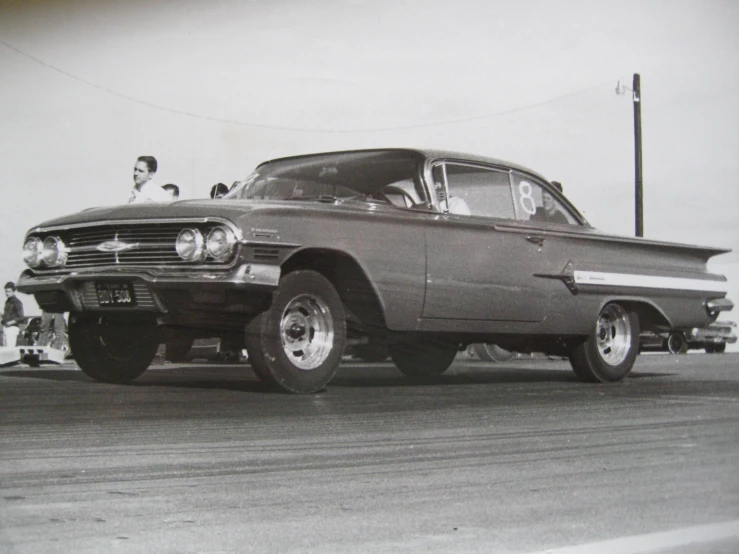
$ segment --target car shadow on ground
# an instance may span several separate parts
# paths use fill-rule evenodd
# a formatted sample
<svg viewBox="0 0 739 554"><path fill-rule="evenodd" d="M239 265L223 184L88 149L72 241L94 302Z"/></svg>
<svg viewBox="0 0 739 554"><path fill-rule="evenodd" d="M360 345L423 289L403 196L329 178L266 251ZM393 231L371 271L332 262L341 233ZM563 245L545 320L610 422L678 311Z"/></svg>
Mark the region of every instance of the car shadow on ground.
<svg viewBox="0 0 739 554"><path fill-rule="evenodd" d="M179 364L165 367L152 367L139 378L122 386L141 387L165 387L199 389L212 389L251 392L266 392L270 389L255 377L249 366L210 367L201 365L182 365ZM91 384L106 385L91 378L75 367L57 368L52 369L36 368L4 370L0 368L0 376L57 381L70 381Z"/></svg>
<svg viewBox="0 0 739 554"><path fill-rule="evenodd" d="M550 368L532 367L518 362L513 365L500 363L488 364L483 363L454 365L449 371L439 376L425 377L409 377L404 375L392 365L386 365L386 370L378 372L376 364L370 367L371 375L359 367L343 366L328 386L349 387L383 387L422 386L445 386L479 384L514 384L537 383L566 383L580 386L588 384L580 381L571 369L563 364L561 368ZM676 374L668 373L634 372L629 374L628 378L668 377Z"/></svg>
<svg viewBox="0 0 739 554"><path fill-rule="evenodd" d="M369 388L421 386L436 387L484 384L564 383L580 386L584 385L567 366L551 368L532 367L519 362L515 364L456 364L444 375L429 377L407 377L391 364L343 364L328 387L353 388ZM154 366L137 379L124 386L139 387L164 387L208 390L212 389L258 393L279 392L258 380L248 364L232 365L173 364L164 366ZM59 381L73 381L92 384L97 382L75 367L54 368L0 369L0 376ZM677 375L674 373L658 373L633 371L627 378L634 379L666 377Z"/></svg>

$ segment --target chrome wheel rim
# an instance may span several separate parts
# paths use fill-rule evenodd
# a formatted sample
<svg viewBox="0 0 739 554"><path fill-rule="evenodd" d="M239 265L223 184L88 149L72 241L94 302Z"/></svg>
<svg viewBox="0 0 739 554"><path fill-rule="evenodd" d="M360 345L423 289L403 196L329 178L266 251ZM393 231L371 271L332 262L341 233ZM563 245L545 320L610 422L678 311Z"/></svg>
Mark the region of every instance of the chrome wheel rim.
<svg viewBox="0 0 739 554"><path fill-rule="evenodd" d="M280 336L283 349L285 354L292 364L302 370L312 370L324 363L331 353L334 343L334 325L328 305L316 296L306 294L295 297L288 303L283 312L280 325Z"/></svg>
<svg viewBox="0 0 739 554"><path fill-rule="evenodd" d="M668 347L668 351L673 354L677 354L681 352L683 347L683 340L682 336L676 333L673 333L668 336L667 343Z"/></svg>
<svg viewBox="0 0 739 554"><path fill-rule="evenodd" d="M612 366L617 366L626 360L632 344L632 331L628 313L621 307L617 305L609 305L604 308L598 319L596 331L597 348L604 362Z"/></svg>

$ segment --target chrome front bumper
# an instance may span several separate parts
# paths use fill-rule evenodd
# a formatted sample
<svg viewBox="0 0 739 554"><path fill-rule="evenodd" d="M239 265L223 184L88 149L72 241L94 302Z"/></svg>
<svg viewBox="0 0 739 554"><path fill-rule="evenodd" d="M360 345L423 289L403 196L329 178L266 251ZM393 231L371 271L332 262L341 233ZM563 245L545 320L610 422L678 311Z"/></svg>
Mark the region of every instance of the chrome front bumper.
<svg viewBox="0 0 739 554"><path fill-rule="evenodd" d="M35 294L59 291L65 294L78 312L101 309L95 293L95 282L108 281L123 281L131 283L137 301L135 307L120 307L115 310L166 312L166 307L157 293L160 290L209 290L277 289L282 269L276 265L246 263L226 271L207 271L177 272L153 269L114 269L38 275L29 270L24 271L19 278L17 284L18 291L28 294Z"/></svg>

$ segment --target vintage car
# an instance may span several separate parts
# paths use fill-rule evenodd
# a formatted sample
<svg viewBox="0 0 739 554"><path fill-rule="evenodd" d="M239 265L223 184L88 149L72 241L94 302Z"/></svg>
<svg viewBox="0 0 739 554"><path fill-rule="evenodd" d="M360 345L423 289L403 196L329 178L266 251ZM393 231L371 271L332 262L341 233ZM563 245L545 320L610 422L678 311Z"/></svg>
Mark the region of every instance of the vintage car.
<svg viewBox="0 0 739 554"><path fill-rule="evenodd" d="M683 354L692 349L703 349L707 354L724 353L727 345L737 343L737 337L735 333L736 323L732 321L716 321L704 327L696 327L684 329L668 329L647 331L642 333L640 339L640 345L641 351L663 351L675 354Z"/></svg>
<svg viewBox="0 0 739 554"><path fill-rule="evenodd" d="M621 381L630 371L638 354L641 329L703 327L734 305L726 297L726 278L707 272L706 260L728 250L609 235L593 229L556 186L528 168L494 159L450 152L409 149L375 149L297 156L265 162L223 198L101 207L49 221L31 229L25 238L24 258L29 268L20 275L17 290L33 294L44 311L70 312L68 336L80 368L95 380L117 383L132 381L147 369L159 345L179 335L218 337L246 350L257 377L288 392L309 393L325 388L335 374L347 344L387 350L398 369L410 377L441 375L468 344L489 343L516 352L536 351L569 358L575 374L585 382Z"/></svg>

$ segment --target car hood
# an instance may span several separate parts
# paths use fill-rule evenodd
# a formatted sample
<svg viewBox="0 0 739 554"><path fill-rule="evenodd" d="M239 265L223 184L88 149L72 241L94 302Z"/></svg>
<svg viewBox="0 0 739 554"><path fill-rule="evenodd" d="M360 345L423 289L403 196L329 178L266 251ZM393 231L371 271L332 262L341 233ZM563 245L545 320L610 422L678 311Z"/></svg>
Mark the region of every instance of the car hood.
<svg viewBox="0 0 739 554"><path fill-rule="evenodd" d="M220 217L235 220L247 213L256 210L262 210L266 208L285 207L286 203L245 201L239 200L219 200L203 199L201 200L185 200L167 203L129 204L89 208L77 213L59 217L44 222L34 228L60 227L97 222L103 222L107 223L149 219L156 220L191 218L203 219L209 217ZM305 207L309 203L300 203Z"/></svg>

